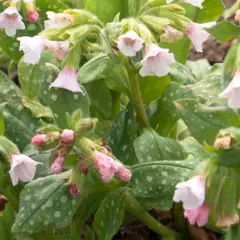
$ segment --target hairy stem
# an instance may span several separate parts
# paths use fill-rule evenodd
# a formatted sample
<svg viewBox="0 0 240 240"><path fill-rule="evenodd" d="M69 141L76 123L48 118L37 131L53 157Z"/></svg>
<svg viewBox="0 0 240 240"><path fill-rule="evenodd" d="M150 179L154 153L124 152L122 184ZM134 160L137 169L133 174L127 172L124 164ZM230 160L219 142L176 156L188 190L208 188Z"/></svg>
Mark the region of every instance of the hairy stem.
<svg viewBox="0 0 240 240"><path fill-rule="evenodd" d="M126 207L127 211L136 217L140 220L145 224L152 230L160 235L168 238L169 239L182 239L181 235L178 233L168 228L163 225L149 214L138 202L137 200L133 198L133 196L129 193L128 193L124 196L126 196L126 200L127 202Z"/></svg>

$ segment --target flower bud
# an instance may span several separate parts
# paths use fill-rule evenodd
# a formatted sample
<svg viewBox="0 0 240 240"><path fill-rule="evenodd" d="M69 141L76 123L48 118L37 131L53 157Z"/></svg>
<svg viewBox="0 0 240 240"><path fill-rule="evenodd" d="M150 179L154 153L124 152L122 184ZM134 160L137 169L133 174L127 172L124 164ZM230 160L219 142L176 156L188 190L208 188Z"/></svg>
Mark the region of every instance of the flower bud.
<svg viewBox="0 0 240 240"><path fill-rule="evenodd" d="M166 26L168 27L164 28L165 33L162 36L161 34L160 40L164 42L172 43L182 38L184 34L176 29L170 26Z"/></svg>
<svg viewBox="0 0 240 240"><path fill-rule="evenodd" d="M117 174L122 181L126 182L130 181L130 180L132 176L132 172L127 168L123 166L124 167L122 167L118 170Z"/></svg>
<svg viewBox="0 0 240 240"><path fill-rule="evenodd" d="M30 23L34 23L38 21L39 17L38 11L35 9L32 10L27 13L27 18Z"/></svg>
<svg viewBox="0 0 240 240"><path fill-rule="evenodd" d="M63 168L64 160L65 160L65 156L58 156L53 162L51 166L51 173L56 174L60 174L62 172Z"/></svg>
<svg viewBox="0 0 240 240"><path fill-rule="evenodd" d="M88 132L94 130L95 127L98 120L96 119L88 118L87 118L80 120L77 124L76 128L76 132L79 133L83 133Z"/></svg>
<svg viewBox="0 0 240 240"><path fill-rule="evenodd" d="M231 145L231 141L232 139L230 135L224 135L226 136L221 136L216 139L214 145L215 148L218 149L229 149Z"/></svg>
<svg viewBox="0 0 240 240"><path fill-rule="evenodd" d="M8 200L5 196L0 194L0 212L4 211L5 207L6 203L7 205Z"/></svg>
<svg viewBox="0 0 240 240"><path fill-rule="evenodd" d="M70 184L69 187L69 192L72 197L76 197L80 194L80 190L78 188L76 184Z"/></svg>
<svg viewBox="0 0 240 240"><path fill-rule="evenodd" d="M73 143L75 136L74 131L72 130L64 129L61 134L61 141L66 144L70 144Z"/></svg>
<svg viewBox="0 0 240 240"><path fill-rule="evenodd" d="M235 20L239 23L240 23L240 10L239 8L236 12L235 16Z"/></svg>
<svg viewBox="0 0 240 240"><path fill-rule="evenodd" d="M33 145L39 146L40 145L44 144L47 139L47 135L45 134L37 134L39 135L35 135L32 139L31 141Z"/></svg>

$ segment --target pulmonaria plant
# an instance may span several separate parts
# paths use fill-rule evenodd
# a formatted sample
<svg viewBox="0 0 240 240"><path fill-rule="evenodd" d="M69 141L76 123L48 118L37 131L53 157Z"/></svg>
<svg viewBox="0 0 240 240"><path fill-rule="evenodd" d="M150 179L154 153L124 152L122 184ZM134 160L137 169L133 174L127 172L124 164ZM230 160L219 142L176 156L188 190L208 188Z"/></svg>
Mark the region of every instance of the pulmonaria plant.
<svg viewBox="0 0 240 240"><path fill-rule="evenodd" d="M115 239L121 226L129 222L128 216L145 224L147 231L153 231L164 239L188 239L191 234L195 237L197 229L189 225L197 225L204 237L206 229L233 236L239 224L239 170L240 135L239 96L239 58L240 44L238 40L231 41L232 46L224 63L211 66L206 60L194 61L187 60L191 47L205 56L205 43L211 34L221 42L238 37L237 26L227 20L232 13L239 22L239 12L237 4L225 12L221 0L180 0L116 1L94 0L77 1L31 0L5 0L0 2L0 70L0 132L0 226L2 239L56 239L60 238L73 239L87 238L108 240ZM149 213L154 208L159 214L163 211L169 215L168 224ZM184 217L187 227L178 227Z"/></svg>

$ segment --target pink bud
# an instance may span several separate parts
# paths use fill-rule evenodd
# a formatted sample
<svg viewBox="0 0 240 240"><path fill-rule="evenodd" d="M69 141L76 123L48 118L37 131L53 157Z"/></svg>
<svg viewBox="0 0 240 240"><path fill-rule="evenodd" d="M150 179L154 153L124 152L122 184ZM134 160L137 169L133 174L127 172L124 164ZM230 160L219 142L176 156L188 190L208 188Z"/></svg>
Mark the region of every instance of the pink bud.
<svg viewBox="0 0 240 240"><path fill-rule="evenodd" d="M57 157L53 162L51 166L51 173L55 174L59 174L61 173L63 169L63 164L65 159L64 155L63 157L61 156L62 157Z"/></svg>
<svg viewBox="0 0 240 240"><path fill-rule="evenodd" d="M44 134L39 134L33 137L31 143L32 141L32 144L37 146L41 145L46 142L46 135Z"/></svg>
<svg viewBox="0 0 240 240"><path fill-rule="evenodd" d="M64 129L61 134L61 139L63 143L67 144L71 144L74 140L74 131L72 130Z"/></svg>
<svg viewBox="0 0 240 240"><path fill-rule="evenodd" d="M80 193L79 189L77 188L76 184L70 184L69 191L70 195L73 197L75 197L79 195Z"/></svg>
<svg viewBox="0 0 240 240"><path fill-rule="evenodd" d="M125 167L121 167L118 171L117 174L122 181L127 182L131 179L132 175L132 173L129 169Z"/></svg>
<svg viewBox="0 0 240 240"><path fill-rule="evenodd" d="M36 9L32 9L34 10L29 11L27 15L27 18L29 22L34 23L38 21L39 17L39 15Z"/></svg>

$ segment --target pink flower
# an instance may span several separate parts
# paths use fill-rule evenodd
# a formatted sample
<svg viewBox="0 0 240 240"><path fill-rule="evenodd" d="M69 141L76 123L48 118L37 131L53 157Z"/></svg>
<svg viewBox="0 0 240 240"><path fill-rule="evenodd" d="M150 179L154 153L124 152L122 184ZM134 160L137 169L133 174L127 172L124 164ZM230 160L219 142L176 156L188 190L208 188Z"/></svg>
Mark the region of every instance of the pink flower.
<svg viewBox="0 0 240 240"><path fill-rule="evenodd" d="M21 30L25 29L25 26L21 19L23 19L22 18L18 11L16 7L9 7L3 11L0 15L0 29L5 29L6 34L9 36L13 36L16 34L16 30L21 29Z"/></svg>
<svg viewBox="0 0 240 240"><path fill-rule="evenodd" d="M61 88L74 92L79 92L83 93L78 83L77 78L77 71L75 68L67 67L65 66L59 74L57 78L50 86L51 87L57 88Z"/></svg>
<svg viewBox="0 0 240 240"><path fill-rule="evenodd" d="M70 184L69 188L69 192L72 197L75 197L79 195L80 193L80 192L76 184Z"/></svg>
<svg viewBox="0 0 240 240"><path fill-rule="evenodd" d="M131 57L135 56L137 52L138 52L142 49L144 40L138 36L138 34L134 31L132 30L124 34L119 37L118 46L119 50L124 54L127 56L131 56Z"/></svg>
<svg viewBox="0 0 240 240"><path fill-rule="evenodd" d="M146 54L144 58L141 62L142 67L140 70L140 75L143 76L151 75L153 74L157 76L164 76L168 74L169 70L169 65L175 62L174 55L171 53L169 53L169 49L160 48L155 44L150 44L146 50Z"/></svg>
<svg viewBox="0 0 240 240"><path fill-rule="evenodd" d="M74 20L72 15L71 14L63 13L56 13L49 11L46 13L49 19L50 20L44 21L45 27L45 29L52 28L60 28L65 27L74 23Z"/></svg>
<svg viewBox="0 0 240 240"><path fill-rule="evenodd" d="M25 63L29 63L34 65L38 63L41 57L41 55L45 49L44 38L41 36L36 36L32 37L20 37L16 39L19 41L20 41L20 51L21 49L24 53L24 61Z"/></svg>
<svg viewBox="0 0 240 240"><path fill-rule="evenodd" d="M227 98L228 100L228 106L232 108L240 108L240 74L240 70L237 70L234 77L226 89L221 93L219 95L220 98Z"/></svg>
<svg viewBox="0 0 240 240"><path fill-rule="evenodd" d="M55 59L62 60L65 58L67 51L68 53L69 45L69 41L52 41L46 40L45 42L45 46L50 50L53 55Z"/></svg>
<svg viewBox="0 0 240 240"><path fill-rule="evenodd" d="M191 41L197 52L203 52L202 47L203 42L207 40L209 36L209 33L205 30L202 28L201 24L193 23L188 25L186 30L186 34L189 38Z"/></svg>
<svg viewBox="0 0 240 240"><path fill-rule="evenodd" d="M33 137L31 142L33 143L31 144L38 146L44 144L46 142L47 138L46 134L39 134L37 135L36 135Z"/></svg>
<svg viewBox="0 0 240 240"><path fill-rule="evenodd" d="M58 156L53 162L51 166L51 173L56 174L60 174L62 172L65 158L65 156Z"/></svg>
<svg viewBox="0 0 240 240"><path fill-rule="evenodd" d="M195 209L185 209L184 212L184 217L187 218L190 224L193 225L194 225L196 222L199 227L201 227L208 223L208 218L210 210L210 207L207 205L203 205Z"/></svg>
<svg viewBox="0 0 240 240"><path fill-rule="evenodd" d="M34 10L29 11L27 15L27 18L29 22L34 23L38 21L39 17L38 11L36 9L32 9Z"/></svg>
<svg viewBox="0 0 240 240"><path fill-rule="evenodd" d="M75 135L73 130L64 129L61 134L61 139L63 143L67 144L71 144L74 140Z"/></svg>
<svg viewBox="0 0 240 240"><path fill-rule="evenodd" d="M116 169L114 165L114 159L113 159L109 156L101 152L97 151L95 154L95 157L94 162L101 176L102 181L106 183L109 183L112 179L116 171Z"/></svg>
<svg viewBox="0 0 240 240"><path fill-rule="evenodd" d="M11 163L11 167L10 171L9 171L12 182L14 186L18 184L19 181L26 182L30 181L34 178L36 170L36 166L39 164L43 164L42 163L34 161L29 157L25 155L21 154L17 155L12 155Z"/></svg>
<svg viewBox="0 0 240 240"><path fill-rule="evenodd" d="M175 193L173 199L176 202L183 202L183 205L184 209L195 209L201 206L203 203L205 199L205 180L203 180L200 176L196 176L192 178L185 182L177 183Z"/></svg>

